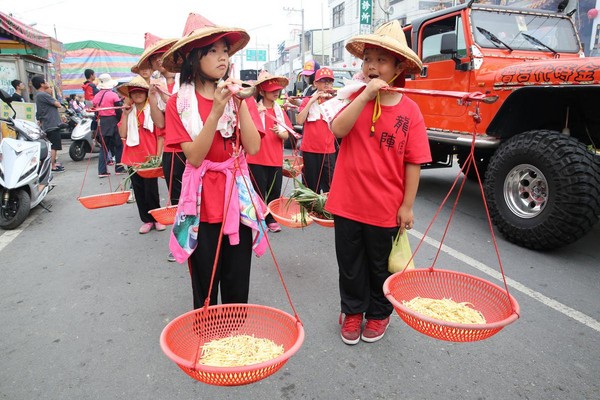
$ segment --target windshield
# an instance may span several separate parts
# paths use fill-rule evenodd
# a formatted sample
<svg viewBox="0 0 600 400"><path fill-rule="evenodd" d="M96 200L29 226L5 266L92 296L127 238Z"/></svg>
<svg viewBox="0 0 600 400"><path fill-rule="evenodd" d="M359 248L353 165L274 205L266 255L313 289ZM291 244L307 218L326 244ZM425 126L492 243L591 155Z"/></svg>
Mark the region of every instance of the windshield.
<svg viewBox="0 0 600 400"><path fill-rule="evenodd" d="M576 53L580 50L578 40L572 23L569 18L538 14L525 14L512 11L494 10L472 10L471 18L476 43L487 48L509 48L513 50L524 50L545 52L550 51L570 53Z"/></svg>

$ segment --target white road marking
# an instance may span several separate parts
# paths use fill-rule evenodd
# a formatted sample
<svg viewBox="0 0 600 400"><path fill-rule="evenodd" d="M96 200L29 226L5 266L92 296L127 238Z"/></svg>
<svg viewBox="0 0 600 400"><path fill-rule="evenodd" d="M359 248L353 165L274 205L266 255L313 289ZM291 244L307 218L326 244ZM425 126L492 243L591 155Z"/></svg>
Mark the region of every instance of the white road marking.
<svg viewBox="0 0 600 400"><path fill-rule="evenodd" d="M4 231L4 233L0 235L0 252L21 234L25 228L31 224L36 218L37 214L32 211L25 221L16 229L12 230L8 230Z"/></svg>
<svg viewBox="0 0 600 400"><path fill-rule="evenodd" d="M506 277L506 281L508 286L571 318L581 323L590 328L600 332L600 322L591 317L546 296L510 278ZM441 246L442 251L454 258L459 260L491 277L503 282L501 273L478 261L446 245ZM425 237L424 242L436 248L440 248L440 242L429 237ZM413 229L407 232L421 240L423 234ZM505 286L502 283L501 287Z"/></svg>

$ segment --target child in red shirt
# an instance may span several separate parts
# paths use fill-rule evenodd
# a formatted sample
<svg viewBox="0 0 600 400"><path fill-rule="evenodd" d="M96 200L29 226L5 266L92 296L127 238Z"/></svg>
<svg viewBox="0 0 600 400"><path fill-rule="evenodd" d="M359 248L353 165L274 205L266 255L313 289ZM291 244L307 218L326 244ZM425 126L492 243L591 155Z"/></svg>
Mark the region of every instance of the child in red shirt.
<svg viewBox="0 0 600 400"><path fill-rule="evenodd" d="M204 25L192 30L170 48L163 57L163 67L172 72L181 72L179 91L168 100L165 112L165 123L170 131L165 140L165 146L180 146L187 159L182 179L182 189L177 212L170 239L170 249L178 262L188 261L192 282L194 308L201 308L207 300L212 305L217 304L220 290L221 303L248 303L252 250L259 256L266 250L264 215L266 207L253 190L244 153L255 154L260 150L261 138L248 104L257 106L253 98L242 101L232 95L236 90L235 82L227 77L230 57L249 43L249 35L242 29L216 26L197 14L194 19ZM211 293L209 288L217 254L216 271Z"/></svg>
<svg viewBox="0 0 600 400"><path fill-rule="evenodd" d="M131 183L133 189L140 218L143 223L139 230L139 234L145 234L154 228L159 231L166 230L165 226L155 220L149 211L160 207L160 202L157 178L144 178L133 172L132 167L144 162L151 156L157 156L160 152L158 136L150 115L150 107L148 103L148 95L149 85L140 75L117 89L127 100L131 107L124 109L119 126L119 135L124 141L121 162L129 167Z"/></svg>
<svg viewBox="0 0 600 400"><path fill-rule="evenodd" d="M355 56L363 60L362 70L366 85L333 120L331 125L333 133L342 140L331 190L325 208L334 215L336 252L339 269L339 280L341 300L341 311L345 318L340 315L341 336L344 343L352 345L359 341L374 342L382 338L388 326L393 307L383 294L383 282L389 277L388 260L394 237L399 230L412 229L414 222L413 208L420 176L420 165L431 161L431 157L423 117L416 103L400 93L380 90L390 85L403 85L404 73L419 73L422 64L417 55L407 46L404 34L397 20L380 26L373 34L356 36L347 42L346 49ZM362 330L363 315L367 321Z"/></svg>
<svg viewBox="0 0 600 400"><path fill-rule="evenodd" d="M255 85L258 91L258 109L266 133L261 142L260 151L255 155L248 155L247 159L256 191L265 199L267 204L280 197L282 184L283 144L288 137L288 132L283 126L291 128L292 124L287 115L276 101L279 97L281 90L289 84L288 79L282 76L274 76L266 71L259 76ZM281 227L269 213L265 219L270 232L280 232Z"/></svg>
<svg viewBox="0 0 600 400"><path fill-rule="evenodd" d="M331 69L324 67L315 72L314 86L318 89L309 97L304 98L299 108L299 112L296 117L296 122L303 125L303 137L301 145L304 166L303 171L303 179L306 186L317 193L324 192L329 192L336 160L335 138L329 127L328 123L323 119L319 105L332 98L334 76Z"/></svg>

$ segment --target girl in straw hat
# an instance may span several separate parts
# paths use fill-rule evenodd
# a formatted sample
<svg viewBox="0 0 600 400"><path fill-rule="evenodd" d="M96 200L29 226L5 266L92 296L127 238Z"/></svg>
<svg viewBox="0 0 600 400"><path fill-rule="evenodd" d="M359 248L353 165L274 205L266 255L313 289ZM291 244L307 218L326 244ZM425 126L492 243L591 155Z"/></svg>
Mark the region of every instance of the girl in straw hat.
<svg viewBox="0 0 600 400"><path fill-rule="evenodd" d="M280 197L282 184L283 146L284 142L288 137L288 132L283 126L290 128L292 124L287 115L276 101L279 97L281 92L289 83L288 79L282 76L274 76L265 71L259 77L255 84L258 91L258 109L266 133L261 142L260 151L255 155L247 157L252 176L255 189L266 199L267 204ZM269 213L266 217L267 226L271 232L280 232L281 227Z"/></svg>
<svg viewBox="0 0 600 400"><path fill-rule="evenodd" d="M314 79L316 90L311 96L303 99L296 117L296 122L303 125L303 138L300 149L302 150L304 164L303 171L303 179L307 187L318 193L326 193L330 191L330 186L336 161L335 138L321 112L320 105L332 98L334 75L330 68L324 67L317 70Z"/></svg>
<svg viewBox="0 0 600 400"><path fill-rule="evenodd" d="M414 224L413 208L420 176L420 165L432 161L422 114L414 102L400 93L384 90L391 85L403 85L405 73L419 73L422 64L416 54L407 46L404 34L397 20L380 26L373 34L355 36L346 43L346 49L353 55L363 60L362 70L365 80L362 90L334 117L331 126L336 137L343 138L326 209L334 215L336 252L339 269L339 280L341 300L341 337L346 344L356 344L361 339L371 343L382 338L388 326L393 307L385 297L382 288L384 281L389 277L388 260L394 238L399 230L411 229ZM363 316L368 320L362 329Z"/></svg>
<svg viewBox="0 0 600 400"><path fill-rule="evenodd" d="M244 153L255 154L260 150L261 137L249 110L248 102L234 97L235 83L227 77L230 57L249 42L249 35L243 29L219 27L204 19L203 26L194 30L175 43L163 57L163 65L172 72L181 71L180 90L168 100L164 120L170 132L165 141L167 146L180 145L187 159L186 167L182 177L182 189L170 241L170 249L178 262L188 261L192 282L194 308L201 308L208 297L210 304L216 304L219 287L222 303L248 303L252 249L259 256L266 250L264 214L266 207L252 187ZM208 293L214 264L217 269L212 292ZM256 103L251 96L256 114Z"/></svg>
<svg viewBox="0 0 600 400"><path fill-rule="evenodd" d="M169 134L169 130L164 123L164 113L169 97L178 91L179 85L179 74L166 70L162 65L162 57L178 39L161 39L149 33L145 33L145 49L138 62L131 70L145 77L150 86L149 95L149 101L152 118L158 130L160 130L159 141ZM162 167L169 194L169 205L177 205L181 189L181 179L185 165L185 155L179 146L167 147L163 146ZM167 257L168 261L175 262L174 256L170 252Z"/></svg>
<svg viewBox="0 0 600 400"><path fill-rule="evenodd" d="M135 195L139 216L143 223L139 230L139 234L145 234L154 228L159 231L165 230L167 228L155 220L149 211L160 207L159 191L157 178L144 178L135 173L131 169L134 165L143 163L151 156L156 156L160 154L162 143L158 138L150 113L150 107L148 103L148 94L149 86L141 76L136 76L129 82L119 87L118 92L126 98L125 102L132 107L125 108L119 126L119 135L124 141L124 147L121 162L130 167L132 187Z"/></svg>

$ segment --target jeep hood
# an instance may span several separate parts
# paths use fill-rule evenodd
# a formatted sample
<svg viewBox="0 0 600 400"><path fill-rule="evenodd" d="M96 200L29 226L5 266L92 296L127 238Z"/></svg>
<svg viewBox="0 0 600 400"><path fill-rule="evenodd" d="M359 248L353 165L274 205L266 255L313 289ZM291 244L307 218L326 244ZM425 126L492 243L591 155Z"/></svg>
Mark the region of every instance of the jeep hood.
<svg viewBox="0 0 600 400"><path fill-rule="evenodd" d="M515 87L537 85L557 85L600 84L600 58L590 57L588 58L582 58L563 60L549 60L529 61L505 67L497 71L494 85L496 88L507 87Z"/></svg>

